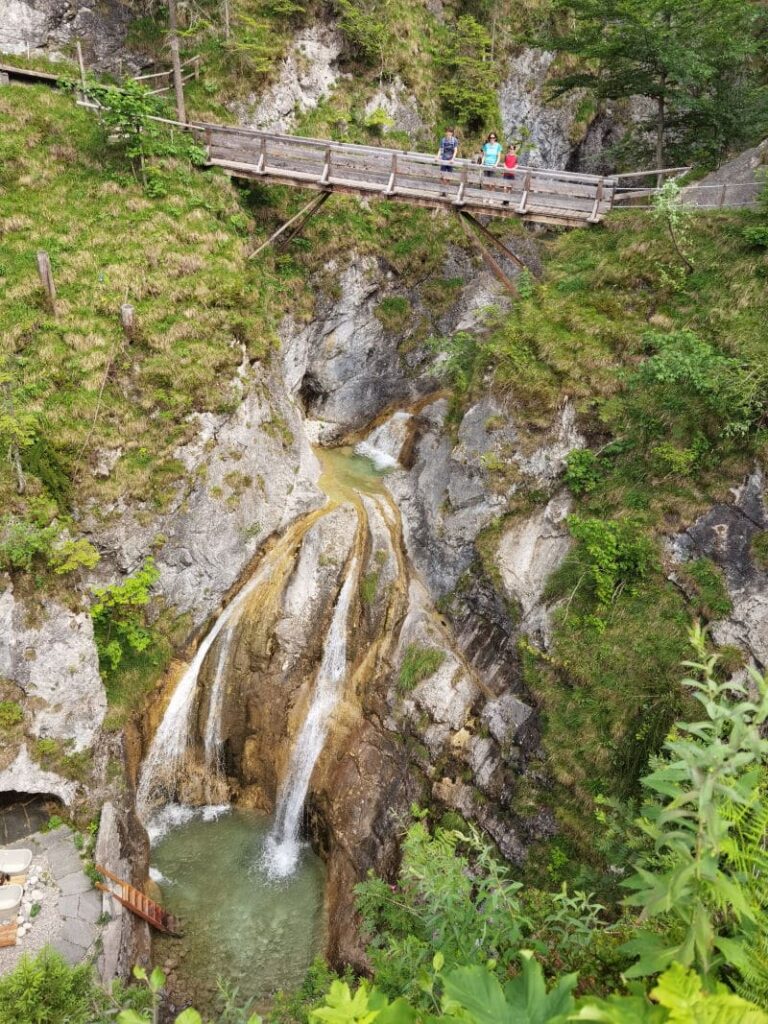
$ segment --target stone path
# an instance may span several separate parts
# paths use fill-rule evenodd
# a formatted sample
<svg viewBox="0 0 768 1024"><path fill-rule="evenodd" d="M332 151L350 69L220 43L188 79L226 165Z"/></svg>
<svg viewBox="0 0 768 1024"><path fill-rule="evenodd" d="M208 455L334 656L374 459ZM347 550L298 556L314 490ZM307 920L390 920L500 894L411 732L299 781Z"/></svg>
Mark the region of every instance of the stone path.
<svg viewBox="0 0 768 1024"><path fill-rule="evenodd" d="M92 948L101 930L99 922L102 912L102 898L85 873L80 855L73 842L73 832L65 825L47 833L35 833L16 845L32 849L40 881L33 889L40 894L40 900L34 900L29 882L25 888L25 903L40 902L41 912L34 918L29 918L31 927L16 946L0 950L0 975L11 971L25 951L32 954L49 944L72 965L84 960Z"/></svg>

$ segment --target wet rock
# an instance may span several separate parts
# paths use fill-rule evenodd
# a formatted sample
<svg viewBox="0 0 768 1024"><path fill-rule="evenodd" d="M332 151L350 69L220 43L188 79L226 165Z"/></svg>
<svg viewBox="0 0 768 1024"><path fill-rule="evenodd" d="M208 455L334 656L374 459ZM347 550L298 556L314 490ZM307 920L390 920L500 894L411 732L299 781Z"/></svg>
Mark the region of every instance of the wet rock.
<svg viewBox="0 0 768 1024"><path fill-rule="evenodd" d="M285 529L297 516L322 502L316 484L320 468L305 436L298 411L275 381L271 387L264 381L263 390L255 385L232 415L196 414L197 438L174 453L187 469L185 480L167 511L157 516L148 509L120 503L106 511L107 521L87 520L108 557L104 564L116 564L123 572L131 572L141 565L159 535L165 540L155 557L161 575L158 587L167 603L190 615L192 632L216 609L267 536Z"/></svg>
<svg viewBox="0 0 768 1024"><path fill-rule="evenodd" d="M10 588L0 595L0 634L6 639L0 646L0 675L17 684L25 694L32 717L31 731L34 735L51 737L64 741L72 740L72 750L81 750L93 744L106 711L106 695L101 681L91 619L87 613L74 613L51 599L43 603L39 619L33 625L28 621L27 612Z"/></svg>

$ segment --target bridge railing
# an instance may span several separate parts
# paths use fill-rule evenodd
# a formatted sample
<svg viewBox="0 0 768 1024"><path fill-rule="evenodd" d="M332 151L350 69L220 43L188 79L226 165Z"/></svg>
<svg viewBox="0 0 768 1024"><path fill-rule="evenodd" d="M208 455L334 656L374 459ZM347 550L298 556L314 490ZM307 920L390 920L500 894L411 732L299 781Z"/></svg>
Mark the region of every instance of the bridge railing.
<svg viewBox="0 0 768 1024"><path fill-rule="evenodd" d="M613 178L570 172L524 167L510 171L503 167L488 168L462 158L449 165L434 156L414 152L290 136L237 127L197 123L187 126L206 147L210 162L244 175L304 184L308 186L410 199L415 202L452 204L474 208L492 207L522 215L545 212L550 216L595 222L611 208L615 183Z"/></svg>

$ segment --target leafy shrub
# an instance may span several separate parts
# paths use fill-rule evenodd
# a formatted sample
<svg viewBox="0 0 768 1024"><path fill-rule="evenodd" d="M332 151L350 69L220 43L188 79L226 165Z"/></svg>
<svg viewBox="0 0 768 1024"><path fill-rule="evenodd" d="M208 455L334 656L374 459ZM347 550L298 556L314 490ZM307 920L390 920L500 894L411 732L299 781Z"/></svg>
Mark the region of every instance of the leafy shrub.
<svg viewBox="0 0 768 1024"><path fill-rule="evenodd" d="M755 248L768 249L768 226L759 226L743 229L743 236L746 242L751 246Z"/></svg>
<svg viewBox="0 0 768 1024"><path fill-rule="evenodd" d="M7 515L0 519L0 569L28 572L36 566L45 565L58 575L70 573L82 568L93 568L98 562L100 557L93 545L83 538L75 539L66 535L71 525L71 520L57 518L56 502L40 498L29 500L26 517Z"/></svg>
<svg viewBox="0 0 768 1024"><path fill-rule="evenodd" d="M630 380L630 387L638 390L637 399L644 402L645 413L653 419L658 432L663 432L670 423L683 421L689 437L704 429L710 438L729 437L743 437L753 429L765 412L767 369L725 355L690 331L683 330L666 334L652 333L646 335L646 343L655 351Z"/></svg>
<svg viewBox="0 0 768 1024"><path fill-rule="evenodd" d="M489 958L513 957L526 923L519 899L521 885L508 879L503 865L492 855L488 846L469 825L464 832L437 828L432 837L422 821L411 826L403 843L403 859L397 886L391 887L381 879L372 876L356 888L364 926L371 939L368 951L379 984L388 994L418 994L420 972L428 969L436 952L440 952L448 965L485 963Z"/></svg>
<svg viewBox="0 0 768 1024"><path fill-rule="evenodd" d="M446 658L444 652L433 648L426 648L417 644L410 644L406 649L398 677L397 686L398 692L405 694L414 689L416 685L436 672Z"/></svg>
<svg viewBox="0 0 768 1024"><path fill-rule="evenodd" d="M585 557L598 605L604 606L610 604L619 588L628 587L631 593L656 563L655 549L651 540L640 532L636 526L626 521L585 518L573 515L568 518L569 531L579 541L581 550Z"/></svg>
<svg viewBox="0 0 768 1024"><path fill-rule="evenodd" d="M158 581L159 573L152 558L148 558L141 569L121 583L94 589L95 602L91 608L96 643L102 670L105 674L114 673L127 653L140 654L148 649L155 639L153 631L147 627L143 612L149 602L151 587Z"/></svg>
<svg viewBox="0 0 768 1024"><path fill-rule="evenodd" d="M94 988L90 966L82 965L71 969L57 953L45 951L33 960L25 954L14 971L0 978L0 1024L63 1024L91 1024Z"/></svg>
<svg viewBox="0 0 768 1024"><path fill-rule="evenodd" d="M0 730L9 730L22 721L24 716L22 707L17 701L9 700L2 700L0 703Z"/></svg>
<svg viewBox="0 0 768 1024"><path fill-rule="evenodd" d="M577 496L592 492L600 481L600 473L597 456L590 449L575 449L566 456L566 465L565 480L572 493Z"/></svg>

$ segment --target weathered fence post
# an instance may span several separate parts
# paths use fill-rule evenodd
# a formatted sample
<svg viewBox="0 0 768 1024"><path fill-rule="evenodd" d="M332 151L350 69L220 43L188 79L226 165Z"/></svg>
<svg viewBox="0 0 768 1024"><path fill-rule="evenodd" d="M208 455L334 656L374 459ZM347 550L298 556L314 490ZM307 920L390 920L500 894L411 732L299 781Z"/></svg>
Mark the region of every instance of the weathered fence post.
<svg viewBox="0 0 768 1024"><path fill-rule="evenodd" d="M10 75L6 72L0 72L0 86L6 86L10 85Z"/></svg>
<svg viewBox="0 0 768 1024"><path fill-rule="evenodd" d="M86 75L84 62L80 40L76 40L76 44L78 60L80 72L81 88L84 97L85 99L86 85Z"/></svg>
<svg viewBox="0 0 768 1024"><path fill-rule="evenodd" d="M47 297L50 312L55 316L57 315L56 296L56 290L49 257L46 251L39 251L37 254L37 265L40 279Z"/></svg>
<svg viewBox="0 0 768 1024"><path fill-rule="evenodd" d="M129 342L133 340L135 335L135 318L134 307L129 303L123 303L120 308L120 318L123 331L125 337Z"/></svg>

